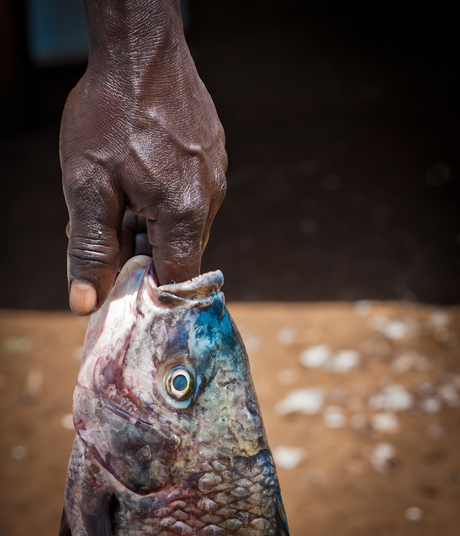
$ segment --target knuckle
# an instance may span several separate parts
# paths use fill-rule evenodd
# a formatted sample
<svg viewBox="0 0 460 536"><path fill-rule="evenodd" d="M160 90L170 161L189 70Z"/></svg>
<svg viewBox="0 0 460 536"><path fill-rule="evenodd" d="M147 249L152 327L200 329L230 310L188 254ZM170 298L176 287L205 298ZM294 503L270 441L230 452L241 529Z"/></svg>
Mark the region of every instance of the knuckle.
<svg viewBox="0 0 460 536"><path fill-rule="evenodd" d="M194 223L205 219L209 205L208 195L199 188L188 188L176 201L175 206L171 207L171 212L176 222L188 223L186 222Z"/></svg>
<svg viewBox="0 0 460 536"><path fill-rule="evenodd" d="M90 225L96 225L96 221L108 222L114 226L119 217L119 197L115 192L113 187L105 180L99 180L82 175L78 179L74 181L70 187L65 190L66 201L69 209L71 224L80 223Z"/></svg>
<svg viewBox="0 0 460 536"><path fill-rule="evenodd" d="M113 194L114 187L109 168L108 163L103 161L99 157L88 155L68 159L63 166L63 177L64 187L71 191L79 193L86 192L106 194Z"/></svg>

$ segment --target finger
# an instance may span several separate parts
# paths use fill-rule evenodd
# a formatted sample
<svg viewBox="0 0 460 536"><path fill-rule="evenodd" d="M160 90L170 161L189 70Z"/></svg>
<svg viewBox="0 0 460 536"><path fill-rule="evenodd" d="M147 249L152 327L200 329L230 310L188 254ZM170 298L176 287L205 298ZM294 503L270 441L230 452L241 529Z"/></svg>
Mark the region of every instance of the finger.
<svg viewBox="0 0 460 536"><path fill-rule="evenodd" d="M120 261L119 270L123 267L126 262L134 255L145 255L152 256L152 248L148 240L145 218L140 216L137 216L129 210L126 210L123 220L122 227L122 240Z"/></svg>
<svg viewBox="0 0 460 536"><path fill-rule="evenodd" d="M134 251L134 255L143 255L152 256L152 247L149 242L147 233L141 233L136 235L135 240Z"/></svg>
<svg viewBox="0 0 460 536"><path fill-rule="evenodd" d="M202 257L206 218L199 215L193 217L183 218L167 222L147 220L147 229L149 241L152 246L153 261L160 286L173 282L183 282L199 275Z"/></svg>
<svg viewBox="0 0 460 536"><path fill-rule="evenodd" d="M124 207L121 194L113 187L106 171L99 166L82 163L78 167L78 171L72 175L72 169L64 168L64 189L70 217L70 229L68 251L68 272L70 308L77 314L87 314L93 312L103 304L113 284L117 271L120 255L121 224Z"/></svg>
<svg viewBox="0 0 460 536"><path fill-rule="evenodd" d="M215 189L211 197L196 190L194 195L189 195L187 204L176 199L166 205L157 207L154 213L154 219L146 219L148 237L152 248L152 255L156 273L160 285L176 282L186 281L200 275L201 260L209 235L211 224L225 196L226 188L225 175L222 173L219 181L215 182L221 186Z"/></svg>

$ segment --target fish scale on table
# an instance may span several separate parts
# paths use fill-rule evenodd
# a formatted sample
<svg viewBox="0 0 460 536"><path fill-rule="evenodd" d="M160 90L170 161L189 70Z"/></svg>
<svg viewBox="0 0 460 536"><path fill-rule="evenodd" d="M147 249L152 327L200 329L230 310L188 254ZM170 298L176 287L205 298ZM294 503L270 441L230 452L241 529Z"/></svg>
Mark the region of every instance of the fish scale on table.
<svg viewBox="0 0 460 536"><path fill-rule="evenodd" d="M221 286L224 280L220 272L212 272L183 283L157 286L152 263L148 257L139 256L130 260L120 274L106 303L90 320L85 338L84 355L74 395L74 421L77 432L70 459L60 535L86 536L183 535L227 535L253 536L289 534L274 463L268 445L243 343L237 330L225 307Z"/></svg>

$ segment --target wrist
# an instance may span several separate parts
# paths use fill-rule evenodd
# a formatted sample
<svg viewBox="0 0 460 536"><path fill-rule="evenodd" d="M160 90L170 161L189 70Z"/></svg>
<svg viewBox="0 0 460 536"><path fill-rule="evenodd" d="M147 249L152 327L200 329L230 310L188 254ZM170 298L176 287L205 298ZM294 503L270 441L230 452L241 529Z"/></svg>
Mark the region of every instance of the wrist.
<svg viewBox="0 0 460 536"><path fill-rule="evenodd" d="M88 29L90 50L88 64L90 71L110 76L112 74L126 78L131 77L134 82L138 77L173 68L175 63L184 50L188 51L183 32L182 21L179 6L179 0L84 0Z"/></svg>

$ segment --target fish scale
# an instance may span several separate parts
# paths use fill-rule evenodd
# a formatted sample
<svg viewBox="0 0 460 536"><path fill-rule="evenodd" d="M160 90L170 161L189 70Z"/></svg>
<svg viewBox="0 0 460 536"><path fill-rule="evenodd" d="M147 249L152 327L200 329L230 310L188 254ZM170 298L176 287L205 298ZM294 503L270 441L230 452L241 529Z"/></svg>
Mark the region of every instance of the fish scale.
<svg viewBox="0 0 460 536"><path fill-rule="evenodd" d="M64 511L59 536L81 536L194 535L285 536L289 534L274 463L269 449L242 339L225 306L221 287L223 280L221 272L211 272L184 283L158 287L149 257L135 257L124 266L106 303L90 320L85 339L84 355L74 396L74 421L77 432L69 464Z"/></svg>
<svg viewBox="0 0 460 536"><path fill-rule="evenodd" d="M180 499L175 498L170 502L159 508L154 506L154 502L167 501L168 494L159 493L152 499L152 503L148 508L151 513L148 519L149 528L169 534L195 534L199 535L218 534L236 534L240 535L263 534L277 534L275 530L278 512L277 499L279 488L272 477L275 473L273 462L268 452L264 451L253 460L241 460L241 463L229 463L224 460L216 460L210 463L212 468L219 467L221 473L208 472L192 482L187 491L189 495ZM116 516L120 519L120 526L114 525L121 535L136 533L147 521L142 514L138 517L119 511ZM253 494L248 490L245 499L241 499L241 494L234 491L242 488L241 483L251 484L247 474L263 476L263 482L271 482L271 485L262 485L259 494ZM206 481L206 489L210 484L210 476L218 476L225 475L218 487L223 491L218 491L215 487L195 502L196 490L202 491L200 484ZM120 505L124 502L121 496Z"/></svg>

